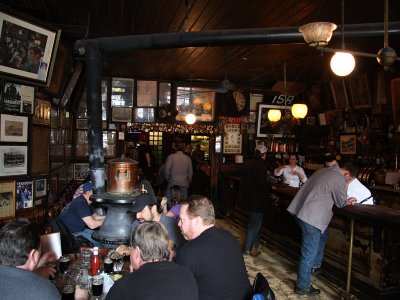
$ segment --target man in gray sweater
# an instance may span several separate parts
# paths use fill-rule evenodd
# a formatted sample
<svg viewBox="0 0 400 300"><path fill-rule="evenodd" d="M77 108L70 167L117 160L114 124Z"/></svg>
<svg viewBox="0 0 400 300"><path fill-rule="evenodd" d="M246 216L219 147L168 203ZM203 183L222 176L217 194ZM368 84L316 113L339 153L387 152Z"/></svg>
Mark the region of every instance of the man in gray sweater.
<svg viewBox="0 0 400 300"><path fill-rule="evenodd" d="M348 181L351 179L356 169L355 165L351 162L347 162L340 169L337 165L330 167L321 169L315 172L304 184L297 193L287 209L294 216L302 231L302 237L301 254L297 276L296 287L296 294L303 295L316 295L320 294L320 290L315 288L311 285L311 274L320 268L323 258L326 241L328 237L327 232L327 228L333 215L332 208L335 205L340 208L345 206L355 204L356 198L348 198L346 193Z"/></svg>

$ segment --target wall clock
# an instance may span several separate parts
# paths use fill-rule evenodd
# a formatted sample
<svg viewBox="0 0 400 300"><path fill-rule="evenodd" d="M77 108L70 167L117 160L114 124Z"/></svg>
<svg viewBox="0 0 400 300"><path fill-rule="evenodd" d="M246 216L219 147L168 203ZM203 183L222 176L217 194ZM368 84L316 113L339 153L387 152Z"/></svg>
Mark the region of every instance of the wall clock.
<svg viewBox="0 0 400 300"><path fill-rule="evenodd" d="M226 124L224 127L224 134L223 149L223 153L226 154L241 154L242 150L242 137L240 128L240 124Z"/></svg>

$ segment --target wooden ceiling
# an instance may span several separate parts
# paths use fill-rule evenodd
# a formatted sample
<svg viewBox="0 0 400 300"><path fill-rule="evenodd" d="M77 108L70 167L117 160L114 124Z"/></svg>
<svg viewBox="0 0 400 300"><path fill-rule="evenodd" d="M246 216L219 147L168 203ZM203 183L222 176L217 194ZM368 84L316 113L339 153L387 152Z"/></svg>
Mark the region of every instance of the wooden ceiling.
<svg viewBox="0 0 400 300"><path fill-rule="evenodd" d="M253 28L297 27L314 21L328 21L341 25L342 0L162 0L71 0L65 1L43 0L1 0L5 6L22 15L32 17L62 30L62 38L72 43L76 40L128 35L144 35L174 32L188 32ZM103 70L107 75L139 78L144 79L162 79L180 81L186 81L192 76L193 80L201 80L217 84L224 79L225 70L230 81L243 86L258 88L270 88L278 81L283 80L283 62L287 63L287 81L308 82L326 76L332 76L329 70L329 54L323 54L303 43L295 43L252 45L226 45L227 60L226 69L224 62L224 47L196 47L165 49L137 50L126 52L111 53L104 56ZM345 2L345 24L354 24L383 22L384 12L384 0L352 0ZM358 51L377 53L383 46L383 35L378 38L370 38L366 40L355 38L345 40L346 48ZM400 21L400 0L389 0L389 21ZM373 59L358 57L357 62L360 70L365 65L379 66ZM400 37L389 38L389 45L400 53ZM337 48L341 47L340 35L331 40L330 46ZM395 62L395 71L399 69L399 62Z"/></svg>

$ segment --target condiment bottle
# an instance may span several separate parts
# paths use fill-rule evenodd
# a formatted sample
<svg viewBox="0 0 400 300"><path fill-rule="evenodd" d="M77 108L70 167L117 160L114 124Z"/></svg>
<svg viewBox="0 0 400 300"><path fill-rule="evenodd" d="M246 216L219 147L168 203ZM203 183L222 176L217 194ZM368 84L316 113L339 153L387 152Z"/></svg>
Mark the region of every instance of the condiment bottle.
<svg viewBox="0 0 400 300"><path fill-rule="evenodd" d="M93 276L97 275L100 268L100 259L99 254L98 247L94 247L91 261L91 275Z"/></svg>

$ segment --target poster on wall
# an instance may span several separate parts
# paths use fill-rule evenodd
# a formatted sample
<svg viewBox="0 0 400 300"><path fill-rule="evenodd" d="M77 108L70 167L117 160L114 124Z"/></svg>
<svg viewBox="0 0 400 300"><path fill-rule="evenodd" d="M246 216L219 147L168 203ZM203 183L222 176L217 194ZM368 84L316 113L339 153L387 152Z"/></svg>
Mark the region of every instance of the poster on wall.
<svg viewBox="0 0 400 300"><path fill-rule="evenodd" d="M3 96L0 102L0 109L4 111L11 112L23 113L28 114L33 114L34 104L34 94L35 90L34 87L30 86L23 85L10 82L5 82L4 85Z"/></svg>
<svg viewBox="0 0 400 300"><path fill-rule="evenodd" d="M15 181L3 181L5 182L0 182L0 219L5 218L14 217L15 215Z"/></svg>
<svg viewBox="0 0 400 300"><path fill-rule="evenodd" d="M26 181L17 181L16 185L17 199L17 203L16 207L17 209L21 209L33 207L33 182L32 180L28 180Z"/></svg>

